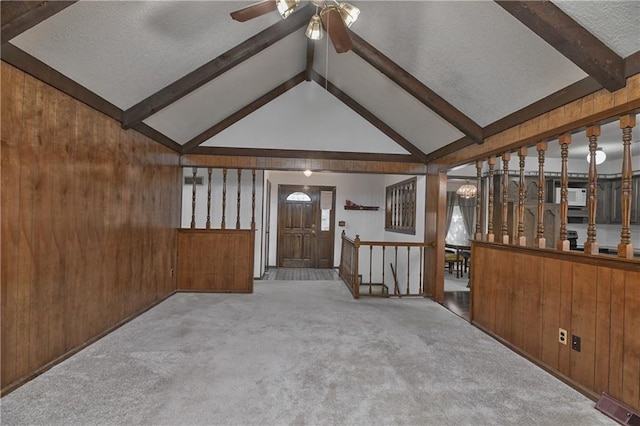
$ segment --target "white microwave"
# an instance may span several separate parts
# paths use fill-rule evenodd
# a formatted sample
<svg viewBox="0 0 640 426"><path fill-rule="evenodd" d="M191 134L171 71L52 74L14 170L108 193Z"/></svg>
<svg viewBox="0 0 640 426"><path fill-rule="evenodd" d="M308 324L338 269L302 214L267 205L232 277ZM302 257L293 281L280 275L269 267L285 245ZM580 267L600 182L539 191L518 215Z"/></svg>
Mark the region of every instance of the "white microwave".
<svg viewBox="0 0 640 426"><path fill-rule="evenodd" d="M568 206L572 206L585 207L587 203L587 188L577 188L567 187L568 192L567 195ZM555 194L555 203L560 203L561 199L561 188L557 186Z"/></svg>

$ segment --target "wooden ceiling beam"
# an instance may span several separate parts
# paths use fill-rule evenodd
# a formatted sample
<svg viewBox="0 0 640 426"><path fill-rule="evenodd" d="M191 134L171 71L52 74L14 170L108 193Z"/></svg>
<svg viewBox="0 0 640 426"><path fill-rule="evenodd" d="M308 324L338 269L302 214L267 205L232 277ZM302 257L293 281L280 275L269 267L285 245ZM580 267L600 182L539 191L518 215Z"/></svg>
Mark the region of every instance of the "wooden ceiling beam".
<svg viewBox="0 0 640 426"><path fill-rule="evenodd" d="M356 34L350 30L350 34L353 42L353 52L355 53L395 83L441 117L477 143L483 143L483 137L482 128L476 123L440 96Z"/></svg>
<svg viewBox="0 0 640 426"><path fill-rule="evenodd" d="M77 1L2 1L2 5L0 9L1 25L0 39L3 46L12 39L59 12L75 3Z"/></svg>
<svg viewBox="0 0 640 426"><path fill-rule="evenodd" d="M333 95L359 115L399 145L410 153L416 162L426 163L426 154L418 148L377 117L361 105L330 82L316 72L312 72L312 76L313 80Z"/></svg>
<svg viewBox="0 0 640 426"><path fill-rule="evenodd" d="M217 134L234 124L255 111L286 92L300 83L305 80L306 71L297 75L263 95L257 99L224 119L195 137L182 146L182 153L185 154L191 152L200 145Z"/></svg>
<svg viewBox="0 0 640 426"><path fill-rule="evenodd" d="M315 49L315 41L307 38L306 66L306 74L305 78L307 82L312 80L313 68Z"/></svg>
<svg viewBox="0 0 640 426"><path fill-rule="evenodd" d="M353 152L331 151L293 150L271 149L237 148L221 147L197 147L188 154L227 156L248 156L280 158L314 159L337 160L371 161L388 162L416 163L414 156L401 154L369 153Z"/></svg>
<svg viewBox="0 0 640 426"><path fill-rule="evenodd" d="M188 94L272 45L307 24L314 11L310 6L305 6L294 14L262 31L221 55L133 106L124 112L123 128L129 128L134 126L155 113Z"/></svg>
<svg viewBox="0 0 640 426"><path fill-rule="evenodd" d="M554 48L611 92L626 86L624 60L597 38L550 1L529 0L525 1L495 0L500 6L548 43Z"/></svg>

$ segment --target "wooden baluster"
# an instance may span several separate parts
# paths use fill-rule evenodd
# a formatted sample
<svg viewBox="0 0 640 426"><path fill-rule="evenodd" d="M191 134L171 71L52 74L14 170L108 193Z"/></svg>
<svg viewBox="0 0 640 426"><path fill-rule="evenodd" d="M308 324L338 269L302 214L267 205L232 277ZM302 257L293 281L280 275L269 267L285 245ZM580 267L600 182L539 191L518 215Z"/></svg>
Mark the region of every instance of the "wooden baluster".
<svg viewBox="0 0 640 426"><path fill-rule="evenodd" d="M210 229L211 225L210 217L211 209L211 203L212 199L211 195L212 191L212 168L208 168L208 182L207 203L207 214L206 229Z"/></svg>
<svg viewBox="0 0 640 426"><path fill-rule="evenodd" d="M537 224L535 246L539 248L546 248L546 239L544 236L544 219L545 197L545 175L544 170L545 156L545 152L547 149L547 142L540 142L535 145L538 152L538 183L537 216Z"/></svg>
<svg viewBox="0 0 640 426"><path fill-rule="evenodd" d="M255 216L255 202L256 188L255 184L256 180L256 170L252 168L252 214L251 225L251 229L254 230L256 229Z"/></svg>
<svg viewBox="0 0 640 426"><path fill-rule="evenodd" d="M632 259L634 256L634 249L631 241L630 220L631 216L632 186L632 156L631 149L632 129L636 124L636 118L634 114L631 114L620 117L620 127L622 131L623 153L622 174L621 216L622 220L621 239L618 248L618 257Z"/></svg>
<svg viewBox="0 0 640 426"><path fill-rule="evenodd" d="M476 181L476 186L477 190L476 197L476 216L475 231L474 240L482 240L481 218L482 196L481 190L483 161L479 159L476 163L477 176Z"/></svg>
<svg viewBox="0 0 640 426"><path fill-rule="evenodd" d="M597 189L597 181L598 177L596 161L596 153L598 145L597 141L601 131L599 124L587 127L586 133L589 140L589 156L590 160L589 165L588 200L587 206L588 212L588 216L587 239L584 245L584 252L590 254L599 254L599 245L596 239Z"/></svg>
<svg viewBox="0 0 640 426"><path fill-rule="evenodd" d="M369 293L371 296L372 292L372 284L371 286L372 280L372 259L373 245L369 245L370 249L369 270Z"/></svg>
<svg viewBox="0 0 640 426"><path fill-rule="evenodd" d="M193 229L195 228L195 220L196 198L196 185L197 171L198 169L194 167L192 170L193 171L192 182L192 214L190 228Z"/></svg>
<svg viewBox="0 0 640 426"><path fill-rule="evenodd" d="M561 173L561 187L560 216L561 220L559 241L557 243L557 250L567 251L570 250L570 244L567 238L567 226L568 206L568 202L567 198L568 194L568 147L571 142L571 135L567 133L560 136L559 138L559 142L561 149L561 158L562 162Z"/></svg>
<svg viewBox="0 0 640 426"><path fill-rule="evenodd" d="M407 281L406 294L409 295L410 293L410 248L412 247L408 246L407 247Z"/></svg>
<svg viewBox="0 0 640 426"><path fill-rule="evenodd" d="M225 217L226 207L226 190L227 174L227 170L225 167L223 170L223 181L222 202L222 214L221 229L226 229Z"/></svg>
<svg viewBox="0 0 640 426"><path fill-rule="evenodd" d="M508 181L510 154L509 152L502 154L503 173L502 178L502 221L501 225L502 239L502 244L509 244L510 240L509 232L508 227Z"/></svg>
<svg viewBox="0 0 640 426"><path fill-rule="evenodd" d="M420 246L419 251L419 295L423 295L424 291L423 286L423 278L422 274L423 264L423 248L424 247Z"/></svg>
<svg viewBox="0 0 640 426"><path fill-rule="evenodd" d="M487 241L494 242L495 238L493 226L494 214L494 199L495 195L494 186L494 168L496 161L496 157L492 156L488 158L489 173L488 176L488 222Z"/></svg>
<svg viewBox="0 0 640 426"><path fill-rule="evenodd" d="M240 229L241 226L240 221L241 195L241 181L242 169L238 168L237 171L237 212L236 229Z"/></svg>
<svg viewBox="0 0 640 426"><path fill-rule="evenodd" d="M517 240L517 244L520 246L526 246L526 238L524 234L524 202L526 185L525 187L525 164L527 153L527 147L522 147L518 150L519 162L519 169L518 202L518 217Z"/></svg>
<svg viewBox="0 0 640 426"><path fill-rule="evenodd" d="M383 287L385 283L385 258L386 248L385 246L381 246L382 250L382 281ZM384 287L380 291L384 291Z"/></svg>
<svg viewBox="0 0 640 426"><path fill-rule="evenodd" d="M398 284L397 279L397 271L398 273L397 267L398 263L397 259L398 255L398 246L394 246L395 252L395 258L394 263L395 267L394 282L394 295L399 295L400 293Z"/></svg>
<svg viewBox="0 0 640 426"><path fill-rule="evenodd" d="M360 284L358 279L359 271L359 250L361 241L359 235L357 235L354 241L355 253L354 251L353 270L353 295L355 299L359 299L359 290Z"/></svg>

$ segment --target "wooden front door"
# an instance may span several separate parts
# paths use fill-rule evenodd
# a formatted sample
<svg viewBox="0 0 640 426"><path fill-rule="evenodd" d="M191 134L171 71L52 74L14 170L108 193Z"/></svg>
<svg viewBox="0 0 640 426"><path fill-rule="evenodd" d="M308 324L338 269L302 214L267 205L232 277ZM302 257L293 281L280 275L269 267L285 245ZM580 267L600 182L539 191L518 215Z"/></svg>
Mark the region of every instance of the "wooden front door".
<svg viewBox="0 0 640 426"><path fill-rule="evenodd" d="M277 255L279 267L322 268L333 268L333 229L335 188L316 187L308 186L280 185L278 193L278 232ZM327 209L327 192L331 192L331 208ZM326 194L322 201L325 205L321 206L321 193ZM325 213L321 207L325 207Z"/></svg>

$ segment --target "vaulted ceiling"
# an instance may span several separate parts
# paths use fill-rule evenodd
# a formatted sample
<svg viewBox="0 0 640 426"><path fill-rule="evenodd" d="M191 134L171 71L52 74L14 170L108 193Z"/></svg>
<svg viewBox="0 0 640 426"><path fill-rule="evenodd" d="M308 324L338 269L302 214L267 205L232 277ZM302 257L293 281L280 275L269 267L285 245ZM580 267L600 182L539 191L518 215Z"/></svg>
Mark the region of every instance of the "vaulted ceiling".
<svg viewBox="0 0 640 426"><path fill-rule="evenodd" d="M229 13L250 3L234 1L156 1L2 2L2 59L49 83L178 152L185 153L271 155L364 159L387 159L425 162L466 146L541 113L605 87L612 91L624 86L626 77L640 71L640 1L565 1L543 2L489 1L351 1L363 11L351 30L353 50L338 55L327 38L312 43L304 35L313 7L304 3L285 21L275 12L241 23L231 20Z"/></svg>

